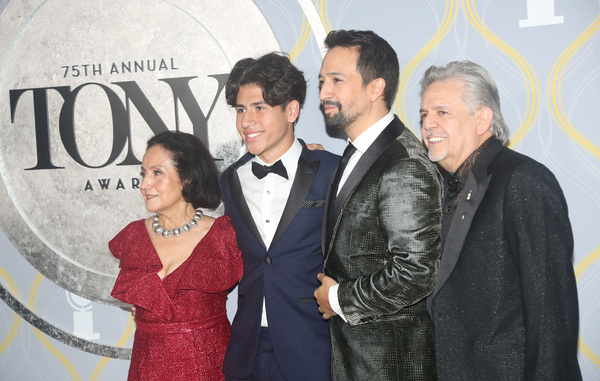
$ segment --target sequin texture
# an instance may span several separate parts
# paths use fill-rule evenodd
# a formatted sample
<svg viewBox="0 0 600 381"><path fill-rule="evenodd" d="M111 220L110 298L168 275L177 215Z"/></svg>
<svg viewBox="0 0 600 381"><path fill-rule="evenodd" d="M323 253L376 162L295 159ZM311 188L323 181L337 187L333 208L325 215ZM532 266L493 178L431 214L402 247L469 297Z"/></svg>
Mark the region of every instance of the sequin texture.
<svg viewBox="0 0 600 381"><path fill-rule="evenodd" d="M188 259L180 266L161 280L156 273L163 267L152 244L143 220L132 222L109 242L109 247L114 256L120 260L120 271L111 295L122 301L136 306L136 330L128 380L223 380L222 365L226 347L230 336L230 325L226 315L226 300L228 291L242 277L242 263L240 251L237 247L235 233L228 216L217 218L210 230L198 244Z"/></svg>

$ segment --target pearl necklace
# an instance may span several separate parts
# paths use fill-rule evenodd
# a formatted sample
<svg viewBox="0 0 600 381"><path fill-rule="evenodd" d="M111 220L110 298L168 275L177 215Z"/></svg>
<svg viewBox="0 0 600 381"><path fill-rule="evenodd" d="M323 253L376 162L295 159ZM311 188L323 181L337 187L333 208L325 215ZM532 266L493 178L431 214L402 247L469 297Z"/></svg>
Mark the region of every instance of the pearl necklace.
<svg viewBox="0 0 600 381"><path fill-rule="evenodd" d="M152 228L157 235L162 235L163 238L168 238L172 236L176 238L180 236L185 232L189 232L197 223L203 216L203 212L199 209L197 209L195 215L189 223L184 225L180 227L177 227L172 230L163 227L159 222L159 215L157 212L153 218Z"/></svg>

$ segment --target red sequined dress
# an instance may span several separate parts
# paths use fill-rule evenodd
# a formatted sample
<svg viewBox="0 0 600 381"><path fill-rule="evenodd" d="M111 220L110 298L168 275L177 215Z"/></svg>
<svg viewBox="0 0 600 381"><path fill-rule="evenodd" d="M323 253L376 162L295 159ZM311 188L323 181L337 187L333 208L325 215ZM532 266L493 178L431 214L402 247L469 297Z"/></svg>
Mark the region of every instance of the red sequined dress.
<svg viewBox="0 0 600 381"><path fill-rule="evenodd" d="M184 263L161 280L157 274L163 267L151 241L144 220L132 222L109 242L109 247L114 256L120 260L120 270L111 295L117 299L136 306L136 329L128 380L204 380L211 381L224 379L221 369L227 344L230 337L230 324L226 314L226 301L228 290L242 277L242 259L236 241L236 235L228 216L218 218Z"/></svg>

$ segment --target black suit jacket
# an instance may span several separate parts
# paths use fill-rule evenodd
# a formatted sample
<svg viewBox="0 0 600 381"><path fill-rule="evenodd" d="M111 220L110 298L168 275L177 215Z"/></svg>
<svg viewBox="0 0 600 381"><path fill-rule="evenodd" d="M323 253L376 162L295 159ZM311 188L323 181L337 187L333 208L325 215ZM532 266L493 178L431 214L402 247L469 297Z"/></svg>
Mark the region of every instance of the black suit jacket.
<svg viewBox="0 0 600 381"><path fill-rule="evenodd" d="M419 139L395 117L363 155L340 191L332 207L332 215L328 217L326 246L325 273L339 283L338 298L347 323L337 315L330 319L332 343L333 370L338 380L435 380L435 369L431 325L424 300L433 290L441 246L441 177L437 169L429 160Z"/></svg>
<svg viewBox="0 0 600 381"><path fill-rule="evenodd" d="M433 322L439 380L573 380L581 378L577 361L578 315L577 292L572 264L573 240L565 199L557 181L550 171L538 162L502 146L499 140L494 139L484 149L475 163L467 180L448 232L435 289L428 302Z"/></svg>

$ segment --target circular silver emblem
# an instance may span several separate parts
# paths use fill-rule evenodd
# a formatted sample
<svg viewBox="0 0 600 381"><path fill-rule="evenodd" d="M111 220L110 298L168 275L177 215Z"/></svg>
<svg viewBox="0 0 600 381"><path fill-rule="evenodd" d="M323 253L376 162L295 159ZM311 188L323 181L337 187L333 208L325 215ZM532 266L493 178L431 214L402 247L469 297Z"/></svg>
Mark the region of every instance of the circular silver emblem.
<svg viewBox="0 0 600 381"><path fill-rule="evenodd" d="M106 0L93 2L45 1L24 1L12 0L0 17L0 65L0 118L3 128L0 144L0 169L2 180L0 187L0 226L21 254L42 274L68 291L90 300L117 305L109 295L118 271L118 263L108 251L107 242L130 221L148 216L139 191L139 168L148 137L165 130L178 130L193 133L205 142L222 170L238 158L242 143L235 128L235 114L224 101L224 87L227 75L237 60L279 49L272 32L256 6L249 0L193 1L128 1Z"/></svg>

